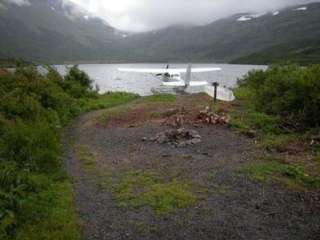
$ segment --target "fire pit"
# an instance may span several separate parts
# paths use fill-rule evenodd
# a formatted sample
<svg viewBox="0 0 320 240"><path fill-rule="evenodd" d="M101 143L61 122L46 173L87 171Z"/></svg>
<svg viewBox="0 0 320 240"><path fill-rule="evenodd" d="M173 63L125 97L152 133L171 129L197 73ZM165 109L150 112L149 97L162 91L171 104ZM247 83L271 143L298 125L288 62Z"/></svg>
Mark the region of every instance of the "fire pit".
<svg viewBox="0 0 320 240"><path fill-rule="evenodd" d="M154 142L160 144L168 144L177 147L184 147L197 144L201 142L201 138L200 134L196 131L194 130L190 130L182 128L178 129L175 129L169 130L159 133L154 137L147 139L149 138L143 138L143 141L149 141Z"/></svg>

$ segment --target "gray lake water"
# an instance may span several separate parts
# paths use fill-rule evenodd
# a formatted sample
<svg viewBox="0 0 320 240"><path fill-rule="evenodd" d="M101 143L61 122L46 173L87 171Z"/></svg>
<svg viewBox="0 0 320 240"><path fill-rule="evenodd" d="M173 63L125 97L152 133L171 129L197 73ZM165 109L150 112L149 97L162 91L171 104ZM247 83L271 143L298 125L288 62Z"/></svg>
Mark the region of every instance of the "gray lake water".
<svg viewBox="0 0 320 240"><path fill-rule="evenodd" d="M143 96L152 94L151 88L161 88L161 80L153 75L152 74L119 72L117 68L165 68L167 64L163 63L164 64L83 64L79 65L79 68L84 71L94 80L94 84L98 84L101 92L114 91L123 91L136 93ZM238 79L241 78L251 70L256 69L266 69L266 66L246 65L218 64L192 64L193 67L219 67L223 70L218 72L196 73L192 75L193 80L204 80L210 83L215 82L219 82L221 86L231 87L229 88L235 87ZM61 74L65 74L70 66L58 65L56 67ZM188 64L170 64L170 68L186 68ZM201 92L204 87L193 87L192 89L188 89L189 92Z"/></svg>

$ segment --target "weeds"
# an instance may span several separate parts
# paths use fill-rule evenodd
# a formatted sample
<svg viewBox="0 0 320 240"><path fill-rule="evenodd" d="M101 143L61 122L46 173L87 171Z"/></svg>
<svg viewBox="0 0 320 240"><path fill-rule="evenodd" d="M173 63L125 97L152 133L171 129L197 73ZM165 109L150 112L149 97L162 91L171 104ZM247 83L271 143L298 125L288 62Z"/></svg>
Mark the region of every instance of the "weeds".
<svg viewBox="0 0 320 240"><path fill-rule="evenodd" d="M253 164L243 170L249 175L249 176L255 180L268 183L273 182L278 182L292 189L300 190L316 188L320 188L320 178L313 176L308 175L303 167L298 165L292 165L281 163L277 161L265 161L267 162Z"/></svg>

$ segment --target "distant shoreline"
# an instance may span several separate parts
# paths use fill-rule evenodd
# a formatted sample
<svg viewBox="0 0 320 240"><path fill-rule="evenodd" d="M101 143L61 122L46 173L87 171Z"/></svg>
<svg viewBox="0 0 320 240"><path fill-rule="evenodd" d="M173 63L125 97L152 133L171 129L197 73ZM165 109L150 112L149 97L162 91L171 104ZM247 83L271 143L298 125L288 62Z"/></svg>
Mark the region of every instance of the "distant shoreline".
<svg viewBox="0 0 320 240"><path fill-rule="evenodd" d="M88 60L66 61L60 61L62 62L54 61L50 62L42 61L36 61L13 59L1 59L0 57L0 67L5 68L15 67L17 61L23 62L34 65L72 65L93 64L187 64L191 62L193 64L221 64L242 65L251 65L264 66L267 64L244 64L231 62L215 61L161 61L118 61L96 60Z"/></svg>
<svg viewBox="0 0 320 240"><path fill-rule="evenodd" d="M138 64L180 64L186 64L191 63L189 62L183 62L185 61L177 62L143 62L102 62L80 61L78 62L71 62L55 63L49 64L52 65L82 65L86 64L86 65L105 64L128 64L133 64L131 65ZM220 62L191 62L193 64L218 64L237 65L247 65L262 66L266 66L268 65L262 64L240 64L236 63Z"/></svg>

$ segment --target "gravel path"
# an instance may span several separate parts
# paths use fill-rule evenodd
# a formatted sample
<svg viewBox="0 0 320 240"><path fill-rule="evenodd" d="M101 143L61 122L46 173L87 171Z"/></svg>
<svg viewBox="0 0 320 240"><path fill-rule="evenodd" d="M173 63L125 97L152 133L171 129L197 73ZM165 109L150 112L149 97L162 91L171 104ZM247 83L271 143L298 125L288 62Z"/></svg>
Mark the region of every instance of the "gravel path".
<svg viewBox="0 0 320 240"><path fill-rule="evenodd" d="M74 123L66 132L66 165L69 173L74 181L75 199L83 232L84 239L90 240L99 239L146 239L150 240L163 239L179 239L184 240L213 239L320 239L320 214L319 193L293 192L276 185L264 185L250 180L244 175L239 173L240 168L254 159L256 153L254 143L249 139L234 133L226 127L208 126L196 129L202 137L202 143L184 148L175 148L169 145L140 141L144 137L151 137L169 128L146 123L133 127L100 127L90 122L104 111L98 111L81 116ZM206 188L206 196L189 207L180 209L168 214L158 215L148 206L137 208L120 208L114 195L110 184L105 183L105 176L116 173L121 173L130 170L153 171L168 179L187 179L198 185ZM91 171L85 168L79 159L77 151L78 146L87 146L94 157L97 171Z"/></svg>

